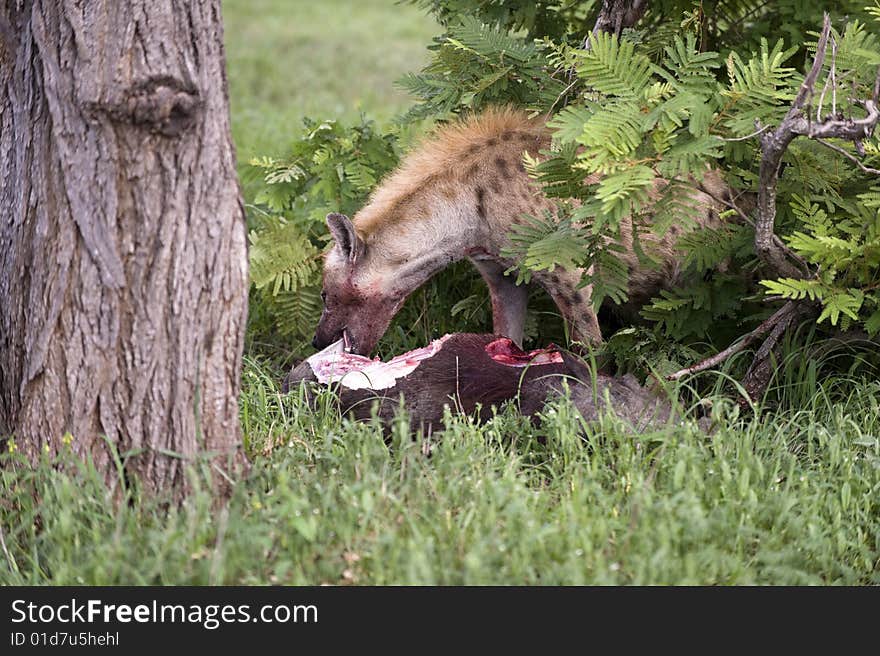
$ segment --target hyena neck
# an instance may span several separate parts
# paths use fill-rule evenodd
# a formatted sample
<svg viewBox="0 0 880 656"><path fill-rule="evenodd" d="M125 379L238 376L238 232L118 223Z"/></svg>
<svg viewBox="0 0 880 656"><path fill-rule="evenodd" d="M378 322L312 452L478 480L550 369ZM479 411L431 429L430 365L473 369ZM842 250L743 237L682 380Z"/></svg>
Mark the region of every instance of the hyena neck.
<svg viewBox="0 0 880 656"><path fill-rule="evenodd" d="M537 193L523 167L521 153L514 147L503 148L499 146L484 150L484 157L474 162L461 175L434 179L409 195L393 212L399 216L388 216L378 226L374 219L371 233L366 236L367 250L376 254L371 273L387 281L386 289L393 295L406 296L451 264L463 259L504 264L499 254L508 243L511 227L525 214L541 217L546 210L554 211L555 207L543 194ZM478 265L481 274L486 275L485 270ZM356 227L360 216L355 216Z"/></svg>
<svg viewBox="0 0 880 656"><path fill-rule="evenodd" d="M473 261L491 287L499 278L497 262L491 271L477 263L497 258L502 248L507 245L511 226L525 213L540 217L552 204L531 185L523 163L523 153L528 152L535 158L549 143L549 135L542 124L517 111L502 108L488 111L442 129L406 157L397 171L383 181L364 208L354 218L354 225L367 244L368 272L363 279L371 281L387 295L404 298L434 275L454 262L467 258Z"/></svg>
<svg viewBox="0 0 880 656"><path fill-rule="evenodd" d="M423 219L416 225L395 235L383 236L376 242L382 250L391 251L390 256L381 256L372 269L387 280L390 294L404 298L417 289L435 275L450 265L467 257L479 245L479 239L473 229L445 221L442 215ZM445 228L438 230L445 223Z"/></svg>

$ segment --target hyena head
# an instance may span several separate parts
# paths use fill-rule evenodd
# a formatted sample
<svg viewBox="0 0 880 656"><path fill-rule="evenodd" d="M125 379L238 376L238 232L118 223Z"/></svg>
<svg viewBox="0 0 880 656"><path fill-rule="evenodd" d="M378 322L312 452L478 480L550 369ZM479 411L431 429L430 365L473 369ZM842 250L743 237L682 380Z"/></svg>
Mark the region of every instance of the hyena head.
<svg viewBox="0 0 880 656"><path fill-rule="evenodd" d="M325 258L322 297L324 307L313 341L313 346L322 349L342 338L352 352L368 356L387 328L392 318L406 298L390 293L380 272L372 270L367 246L348 217L342 214L332 213L327 216L327 223L335 243Z"/></svg>

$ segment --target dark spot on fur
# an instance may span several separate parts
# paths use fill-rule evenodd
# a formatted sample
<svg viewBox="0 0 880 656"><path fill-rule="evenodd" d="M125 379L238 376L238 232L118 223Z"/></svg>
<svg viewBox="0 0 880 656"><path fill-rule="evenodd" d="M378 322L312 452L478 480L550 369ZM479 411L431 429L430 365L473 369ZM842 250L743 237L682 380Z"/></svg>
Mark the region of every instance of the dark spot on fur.
<svg viewBox="0 0 880 656"><path fill-rule="evenodd" d="M487 145L490 147L494 147L498 144L498 140L496 137L492 137L487 141Z"/></svg>
<svg viewBox="0 0 880 656"><path fill-rule="evenodd" d="M555 284L558 284L559 282L559 276L555 273L550 276L551 281Z"/></svg>
<svg viewBox="0 0 880 656"><path fill-rule="evenodd" d="M477 144L472 144L466 150L467 154L472 155L476 153L479 149L479 145Z"/></svg>
<svg viewBox="0 0 880 656"><path fill-rule="evenodd" d="M571 302L574 304L579 304L583 301L580 291L574 291L571 295Z"/></svg>
<svg viewBox="0 0 880 656"><path fill-rule="evenodd" d="M505 131L505 132L501 134L501 140L507 142L505 141L509 141L513 138L514 134L510 131Z"/></svg>
<svg viewBox="0 0 880 656"><path fill-rule="evenodd" d="M482 219L486 220L486 212L484 204L485 196L485 191L483 187L476 187L477 202L476 209L478 216Z"/></svg>
<svg viewBox="0 0 880 656"><path fill-rule="evenodd" d="M502 177L506 179L510 177L510 174L507 161L501 157L495 157L495 163Z"/></svg>
<svg viewBox="0 0 880 656"><path fill-rule="evenodd" d="M474 163L470 165L471 166L467 169L466 176L471 177L475 176L479 169L479 165L476 163Z"/></svg>

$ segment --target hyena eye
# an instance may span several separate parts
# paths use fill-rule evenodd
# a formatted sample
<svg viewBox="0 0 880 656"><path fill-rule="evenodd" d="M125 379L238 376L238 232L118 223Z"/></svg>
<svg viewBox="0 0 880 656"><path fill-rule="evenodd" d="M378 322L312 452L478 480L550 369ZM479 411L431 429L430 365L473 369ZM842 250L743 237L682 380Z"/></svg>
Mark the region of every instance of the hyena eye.
<svg viewBox="0 0 880 656"><path fill-rule="evenodd" d="M327 295L326 291L322 289L321 293L320 294L321 300L326 304Z"/></svg>

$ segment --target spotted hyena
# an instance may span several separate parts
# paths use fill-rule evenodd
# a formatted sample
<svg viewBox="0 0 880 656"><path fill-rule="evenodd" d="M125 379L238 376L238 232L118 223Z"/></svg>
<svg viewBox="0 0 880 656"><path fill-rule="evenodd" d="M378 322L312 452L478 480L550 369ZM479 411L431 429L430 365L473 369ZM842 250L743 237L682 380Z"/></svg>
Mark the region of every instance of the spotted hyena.
<svg viewBox="0 0 880 656"><path fill-rule="evenodd" d="M521 345L528 290L503 273L515 263L499 255L509 243L508 232L524 213L537 217L557 209L523 169L523 153L536 157L550 146L550 135L544 124L510 108L494 108L440 129L404 159L400 167L380 184L367 204L352 219L340 214L328 214L327 221L335 243L325 258L323 291L324 309L313 344L320 349L344 336L353 352L368 355L408 296L435 274L457 260L469 258L487 283L492 301L494 334L505 335ZM586 271L557 268L534 273L532 279L549 293L569 327L573 341L596 344L603 340L591 298L591 286L579 287ZM633 250L631 223L624 221L621 231L622 258L630 270L630 298L634 303L644 302L659 289L675 281L681 258L674 245L682 230L676 226L663 237L642 236L643 245L660 264L644 268ZM692 195L704 208L702 224L718 222L715 191L711 196L695 189ZM725 193L719 179L707 174L703 188L714 185L718 195Z"/></svg>

